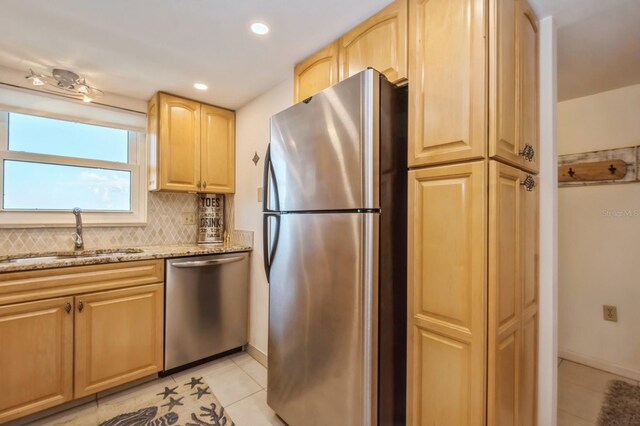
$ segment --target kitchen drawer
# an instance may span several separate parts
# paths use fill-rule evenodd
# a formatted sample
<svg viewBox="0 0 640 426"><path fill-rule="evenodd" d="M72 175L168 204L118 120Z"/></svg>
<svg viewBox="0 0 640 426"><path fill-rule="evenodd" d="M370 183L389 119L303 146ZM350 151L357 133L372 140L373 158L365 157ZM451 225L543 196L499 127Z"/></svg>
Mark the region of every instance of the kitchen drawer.
<svg viewBox="0 0 640 426"><path fill-rule="evenodd" d="M164 259L154 259L141 261L108 263L106 264L79 266L29 271L13 272L0 274L0 305L93 292L162 282L164 278Z"/></svg>

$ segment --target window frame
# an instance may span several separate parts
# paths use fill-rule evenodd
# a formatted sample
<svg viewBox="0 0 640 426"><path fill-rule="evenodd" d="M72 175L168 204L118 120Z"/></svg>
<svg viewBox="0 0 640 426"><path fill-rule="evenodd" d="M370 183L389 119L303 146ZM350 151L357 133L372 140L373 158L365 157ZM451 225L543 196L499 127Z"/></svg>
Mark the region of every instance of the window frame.
<svg viewBox="0 0 640 426"><path fill-rule="evenodd" d="M145 133L125 128L121 128L128 131L128 162L126 163L78 158L45 154L39 154L17 151L9 151L8 124L9 113L27 114L47 118L97 125L105 126L92 120L83 120L20 109L2 108L0 112L0 190L4 191L4 160L33 162L50 164L117 170L130 172L131 180L131 211L105 211L89 210L82 213L83 225L92 226L128 226L145 225L147 221L147 199L146 152ZM5 210L0 202L0 228L53 227L64 227L75 226L75 218L71 212L71 207L69 211L57 210ZM113 125L105 127L120 128Z"/></svg>

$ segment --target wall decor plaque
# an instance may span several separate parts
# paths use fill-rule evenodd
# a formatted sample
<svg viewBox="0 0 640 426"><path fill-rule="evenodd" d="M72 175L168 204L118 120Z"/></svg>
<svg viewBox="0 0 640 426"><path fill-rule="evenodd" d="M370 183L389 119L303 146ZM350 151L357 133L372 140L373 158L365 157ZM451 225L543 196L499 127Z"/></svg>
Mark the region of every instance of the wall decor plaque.
<svg viewBox="0 0 640 426"><path fill-rule="evenodd" d="M224 195L218 194L199 194L198 207L198 244L224 244Z"/></svg>

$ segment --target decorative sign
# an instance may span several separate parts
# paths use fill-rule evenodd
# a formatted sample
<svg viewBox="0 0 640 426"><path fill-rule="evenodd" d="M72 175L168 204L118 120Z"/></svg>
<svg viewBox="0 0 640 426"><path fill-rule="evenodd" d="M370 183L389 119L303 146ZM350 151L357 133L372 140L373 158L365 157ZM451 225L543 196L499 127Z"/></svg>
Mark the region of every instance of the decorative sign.
<svg viewBox="0 0 640 426"><path fill-rule="evenodd" d="M198 239L199 244L224 244L224 195L214 194L200 194L198 208L198 222L199 226Z"/></svg>

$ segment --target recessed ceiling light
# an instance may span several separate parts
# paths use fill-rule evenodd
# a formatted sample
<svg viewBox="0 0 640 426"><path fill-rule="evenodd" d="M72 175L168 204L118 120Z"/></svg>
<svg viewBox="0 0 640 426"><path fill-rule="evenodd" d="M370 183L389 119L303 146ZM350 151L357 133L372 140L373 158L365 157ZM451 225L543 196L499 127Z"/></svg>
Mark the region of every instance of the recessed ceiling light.
<svg viewBox="0 0 640 426"><path fill-rule="evenodd" d="M208 88L208 86L206 84L202 83L195 83L193 87L199 90L207 90Z"/></svg>
<svg viewBox="0 0 640 426"><path fill-rule="evenodd" d="M260 35L264 35L268 33L270 29L269 28L266 24L259 22L254 22L256 23L251 24L251 30L256 34Z"/></svg>

